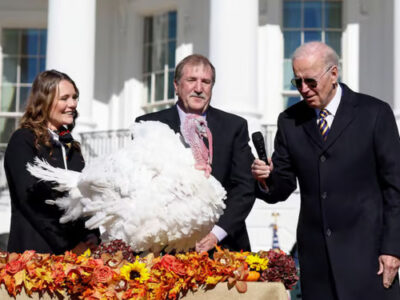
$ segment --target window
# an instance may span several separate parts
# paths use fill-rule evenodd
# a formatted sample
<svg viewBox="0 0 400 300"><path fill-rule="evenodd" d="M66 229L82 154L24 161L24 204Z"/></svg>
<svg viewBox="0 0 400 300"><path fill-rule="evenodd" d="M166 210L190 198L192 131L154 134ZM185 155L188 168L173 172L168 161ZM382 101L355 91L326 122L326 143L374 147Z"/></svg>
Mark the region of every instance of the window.
<svg viewBox="0 0 400 300"><path fill-rule="evenodd" d="M320 41L324 42L333 48L341 59L342 15L342 0L324 0L320 1L302 0L284 0L283 5L283 24L284 46L284 60L283 97L287 107L299 101L300 98L296 89L291 85L290 81L293 76L291 64L291 57L295 49L303 43L311 41Z"/></svg>
<svg viewBox="0 0 400 300"><path fill-rule="evenodd" d="M45 69L46 52L47 32L45 29L3 29L1 42L2 50L2 74L0 86L0 148L4 148L12 133L18 126L18 122L25 109L30 88L34 79L37 74Z"/></svg>
<svg viewBox="0 0 400 300"><path fill-rule="evenodd" d="M146 102L143 108L148 112L159 110L168 107L174 103L174 88L173 83L175 63L176 38L177 34L177 15L176 11L172 11L160 15L145 17L144 22L144 40L143 79L146 89Z"/></svg>

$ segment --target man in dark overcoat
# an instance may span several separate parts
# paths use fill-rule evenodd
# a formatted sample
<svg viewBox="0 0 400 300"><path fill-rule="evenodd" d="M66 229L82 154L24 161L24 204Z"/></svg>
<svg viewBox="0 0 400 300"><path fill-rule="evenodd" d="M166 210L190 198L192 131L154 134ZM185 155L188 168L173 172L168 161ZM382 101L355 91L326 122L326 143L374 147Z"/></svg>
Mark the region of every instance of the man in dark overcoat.
<svg viewBox="0 0 400 300"><path fill-rule="evenodd" d="M209 106L215 81L215 68L207 58L201 55L193 54L183 59L177 66L175 70L174 86L178 101L173 107L157 112L148 114L138 117L136 121L144 121L153 120L163 122L176 132L181 132L181 126L189 113L204 117L212 134L212 146L213 154L211 174L220 182L227 192L226 207L223 214L210 233L197 243L196 250L200 252L211 250L217 243L225 248L237 251L243 250L250 251L250 244L245 221L255 201L254 190L254 181L251 174L251 164L254 158L248 144L249 138L246 120L238 116L220 110Z"/></svg>
<svg viewBox="0 0 400 300"><path fill-rule="evenodd" d="M343 84L338 84L338 57L333 49L321 42L312 42L300 46L295 52L292 59L294 77L292 81L304 99L281 113L278 119L278 130L275 140L275 149L270 167L258 159L252 165L253 177L267 184L260 188L259 196L269 203L284 201L296 189L296 180L300 185L301 204L297 232L300 268L300 276L303 299L346 300L362 299L379 300L400 299L399 279L397 273L400 263L400 143L394 115L388 104L370 96L354 92Z"/></svg>

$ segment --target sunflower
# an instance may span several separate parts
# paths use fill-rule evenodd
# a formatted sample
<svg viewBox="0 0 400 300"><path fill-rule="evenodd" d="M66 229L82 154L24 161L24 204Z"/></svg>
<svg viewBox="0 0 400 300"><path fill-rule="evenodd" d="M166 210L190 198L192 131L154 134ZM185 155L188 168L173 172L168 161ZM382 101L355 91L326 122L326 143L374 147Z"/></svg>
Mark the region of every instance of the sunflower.
<svg viewBox="0 0 400 300"><path fill-rule="evenodd" d="M266 258L261 258L257 255L248 255L246 259L246 261L251 269L258 271L263 271L267 269L269 260Z"/></svg>
<svg viewBox="0 0 400 300"><path fill-rule="evenodd" d="M140 282L141 283L148 280L150 276L149 272L146 267L146 263L139 262L139 260L135 260L135 262L126 264L120 269L120 273L127 281L131 280L135 280Z"/></svg>

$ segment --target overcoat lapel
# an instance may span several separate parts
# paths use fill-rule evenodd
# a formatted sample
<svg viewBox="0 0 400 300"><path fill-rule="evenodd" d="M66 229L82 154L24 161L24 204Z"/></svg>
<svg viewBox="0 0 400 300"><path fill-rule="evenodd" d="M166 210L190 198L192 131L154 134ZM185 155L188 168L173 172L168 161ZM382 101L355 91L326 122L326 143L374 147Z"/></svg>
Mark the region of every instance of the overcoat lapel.
<svg viewBox="0 0 400 300"><path fill-rule="evenodd" d="M353 93L346 86L342 84L342 97L336 114L328 135L326 141L324 141L318 127L317 122L317 118L314 109L310 108L306 109L305 118L303 121L303 127L305 131L314 143L321 149L326 150L333 145L349 124L352 122L356 115L355 108L356 104L356 100Z"/></svg>
<svg viewBox="0 0 400 300"><path fill-rule="evenodd" d="M324 144L324 148L325 150L332 146L340 136L343 132L350 124L354 119L356 115L355 107L356 103L355 95L349 90L346 86L342 85L342 95L340 103L327 138Z"/></svg>
<svg viewBox="0 0 400 300"><path fill-rule="evenodd" d="M317 146L322 149L324 141L323 142L322 136L318 128L316 115L314 109L307 107L305 111L305 116L304 114L305 119L303 121L303 127L306 133Z"/></svg>
<svg viewBox="0 0 400 300"><path fill-rule="evenodd" d="M216 133L217 128L218 128L217 124L218 120L215 117L215 113L214 109L210 106L209 106L206 113L206 117L207 125L209 128L213 136L213 138Z"/></svg>
<svg viewBox="0 0 400 300"><path fill-rule="evenodd" d="M176 105L170 108L170 112L168 118L167 124L169 124L170 128L174 130L176 133L180 133L180 120L178 111L177 104L174 104Z"/></svg>

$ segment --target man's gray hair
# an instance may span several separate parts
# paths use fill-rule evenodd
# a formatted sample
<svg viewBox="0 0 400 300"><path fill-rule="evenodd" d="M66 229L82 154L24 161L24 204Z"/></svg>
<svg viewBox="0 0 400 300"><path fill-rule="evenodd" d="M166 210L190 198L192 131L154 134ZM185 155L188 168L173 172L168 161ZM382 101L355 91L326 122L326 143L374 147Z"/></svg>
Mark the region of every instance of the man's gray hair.
<svg viewBox="0 0 400 300"><path fill-rule="evenodd" d="M214 86L216 74L215 68L209 60L205 56L198 54L193 54L186 57L178 63L178 64L175 69L174 79L177 83L181 79L183 71L184 66L189 65L201 65L208 66L211 68L212 74L212 83Z"/></svg>
<svg viewBox="0 0 400 300"><path fill-rule="evenodd" d="M314 41L312 42L305 43L296 49L292 56L292 62L297 59L301 57L306 57L316 55L320 55L324 61L326 68L334 65L337 66L339 65L339 57L333 48L322 42Z"/></svg>

